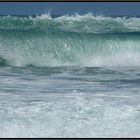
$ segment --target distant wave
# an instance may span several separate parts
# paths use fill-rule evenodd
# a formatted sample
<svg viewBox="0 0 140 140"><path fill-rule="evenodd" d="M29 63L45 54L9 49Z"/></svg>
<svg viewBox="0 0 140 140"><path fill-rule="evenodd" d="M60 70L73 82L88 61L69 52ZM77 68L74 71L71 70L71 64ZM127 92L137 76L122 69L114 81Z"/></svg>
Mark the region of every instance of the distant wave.
<svg viewBox="0 0 140 140"><path fill-rule="evenodd" d="M82 15L74 14L76 15L66 15L54 18L49 14L42 15L33 17L33 16L26 17L12 16L1 16L0 19L0 29L22 30L39 30L47 32L52 32L50 31L56 32L54 31L64 32L68 32L87 33L121 33L136 32L140 32L140 18L134 17L128 17L130 18L124 17L114 17L116 18L103 16L102 15L98 16L94 16L93 14L89 13L88 14Z"/></svg>

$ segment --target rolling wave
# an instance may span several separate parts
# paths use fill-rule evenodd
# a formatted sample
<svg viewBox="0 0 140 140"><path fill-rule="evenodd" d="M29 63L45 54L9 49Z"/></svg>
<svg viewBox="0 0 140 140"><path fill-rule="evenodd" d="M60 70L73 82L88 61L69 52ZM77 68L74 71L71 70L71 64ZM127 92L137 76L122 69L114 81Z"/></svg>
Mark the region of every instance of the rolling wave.
<svg viewBox="0 0 140 140"><path fill-rule="evenodd" d="M140 18L134 17L114 17L116 18L110 17L106 17L101 15L99 16L94 16L93 14L89 13L88 14L82 15L74 14L76 15L66 15L53 18L50 14L43 15L37 16L22 17L18 16L1 16L0 19L0 29L4 29L23 30L40 30L48 32L51 31L69 32L88 33L123 33L136 32L140 32Z"/></svg>
<svg viewBox="0 0 140 140"><path fill-rule="evenodd" d="M100 16L95 16L91 14L81 15L75 14L77 15L66 15L54 18L49 15L43 15L34 17L30 16L29 17L9 16L1 16L0 19L0 65L27 66L27 65L42 66L82 66L86 67L107 66L140 66L140 26L140 18L138 18L114 17L116 18Z"/></svg>

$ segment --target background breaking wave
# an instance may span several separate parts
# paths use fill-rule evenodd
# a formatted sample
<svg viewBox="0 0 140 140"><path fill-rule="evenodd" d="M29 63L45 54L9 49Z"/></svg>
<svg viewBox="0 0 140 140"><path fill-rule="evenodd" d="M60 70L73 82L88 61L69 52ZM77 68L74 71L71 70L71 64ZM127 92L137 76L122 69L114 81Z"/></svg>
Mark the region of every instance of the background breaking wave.
<svg viewBox="0 0 140 140"><path fill-rule="evenodd" d="M81 15L76 14L74 15L66 15L53 18L50 14L46 14L38 16L32 16L26 17L28 16L23 17L17 16L1 16L0 19L0 29L4 29L23 30L34 30L51 31L69 32L88 33L121 33L136 32L140 32L140 18L134 17L114 17L116 18L111 17L107 17L100 15L101 16L96 16L91 13L87 13L89 14Z"/></svg>
<svg viewBox="0 0 140 140"><path fill-rule="evenodd" d="M42 66L93 66L140 66L139 60L140 60L140 18L133 17L129 18L125 17L116 17L116 18L100 16L95 16L91 14L80 15L76 14L71 16L67 15L62 16L54 18L48 14L34 17L30 16L29 17L7 16L0 17L0 65L27 66L27 65Z"/></svg>

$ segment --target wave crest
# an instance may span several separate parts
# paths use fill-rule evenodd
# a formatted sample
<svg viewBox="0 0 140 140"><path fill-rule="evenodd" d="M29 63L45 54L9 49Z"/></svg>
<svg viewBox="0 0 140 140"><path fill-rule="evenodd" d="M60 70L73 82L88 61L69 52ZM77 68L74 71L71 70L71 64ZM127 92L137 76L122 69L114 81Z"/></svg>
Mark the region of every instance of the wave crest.
<svg viewBox="0 0 140 140"><path fill-rule="evenodd" d="M54 17L49 14L46 14L38 16L38 15L34 17L32 16L26 17L10 16L6 16L0 17L0 29L5 29L24 30L39 30L47 32L55 31L64 32L68 32L87 33L123 33L136 32L140 32L140 18L134 17L114 17L116 18L111 17L107 17L102 15L98 15L96 16L91 13L87 13L89 14L81 15L77 14L73 15L65 15L57 17Z"/></svg>

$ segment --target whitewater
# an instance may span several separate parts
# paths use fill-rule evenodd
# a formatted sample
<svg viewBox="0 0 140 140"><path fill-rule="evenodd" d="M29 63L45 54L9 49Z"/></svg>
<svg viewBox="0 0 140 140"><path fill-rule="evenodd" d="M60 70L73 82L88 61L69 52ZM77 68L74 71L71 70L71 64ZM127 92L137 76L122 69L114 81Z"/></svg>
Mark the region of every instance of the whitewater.
<svg viewBox="0 0 140 140"><path fill-rule="evenodd" d="M54 16L49 14L30 16L0 16L0 137L140 137L140 49L140 17L116 16L112 16L94 15L90 13L83 15L76 14L72 15Z"/></svg>

